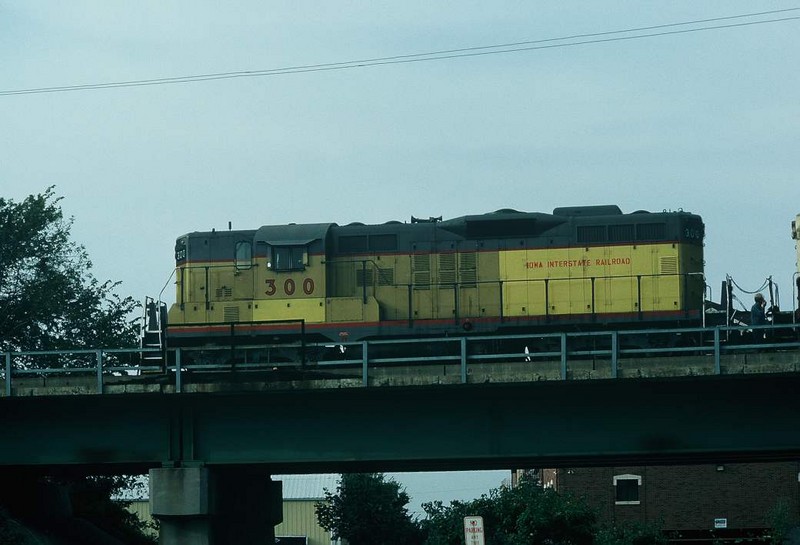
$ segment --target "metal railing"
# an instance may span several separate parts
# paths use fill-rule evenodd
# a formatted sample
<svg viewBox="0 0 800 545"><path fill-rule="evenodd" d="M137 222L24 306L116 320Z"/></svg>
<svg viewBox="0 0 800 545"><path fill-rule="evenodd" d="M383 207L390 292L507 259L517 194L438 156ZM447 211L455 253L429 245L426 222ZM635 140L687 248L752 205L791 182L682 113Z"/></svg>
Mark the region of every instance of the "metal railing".
<svg viewBox="0 0 800 545"><path fill-rule="evenodd" d="M535 365L545 361L558 364L558 380L570 380L570 364L590 360L601 360L610 367L606 378L619 378L621 365L625 359L674 358L700 357L713 366L713 374L723 374L722 359L724 355L787 351L800 371L800 326L793 323L750 327L721 326L710 328L599 331L488 336L466 336L413 339L400 339L310 344L230 346L168 349L166 362L151 363L147 358L162 355L161 351L148 348L5 352L2 373L5 397L13 395L15 383L40 378L44 381L51 377L89 378L94 393L105 394L112 376L115 384L130 382L168 384L175 393L183 392L188 379L215 372L215 379L224 382L227 373L231 377L249 371L274 371L286 368L324 376L327 371L337 371L331 378L339 380L341 376L356 377L362 386L370 386L371 372L401 367L413 369L441 365L458 368L459 383L467 383L471 369L488 364L515 366L521 364ZM297 354L294 361L263 361L263 355L271 350ZM226 363L213 363L217 351L225 353ZM258 380L279 380L275 377Z"/></svg>

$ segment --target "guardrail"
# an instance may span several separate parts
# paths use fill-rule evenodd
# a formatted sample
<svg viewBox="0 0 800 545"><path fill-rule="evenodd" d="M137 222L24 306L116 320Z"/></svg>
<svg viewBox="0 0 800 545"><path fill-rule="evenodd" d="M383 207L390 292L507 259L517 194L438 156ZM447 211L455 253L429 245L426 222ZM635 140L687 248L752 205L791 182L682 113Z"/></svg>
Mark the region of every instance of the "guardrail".
<svg viewBox="0 0 800 545"><path fill-rule="evenodd" d="M146 356L160 356L160 350L143 348L5 352L2 373L5 396L13 396L15 380L63 376L76 377L94 377L95 393L104 393L107 380L114 376L114 382L158 380L162 384L170 384L177 393L183 392L186 376L210 372L225 373L278 369L288 367L305 371L348 370L358 376L362 386L370 386L370 370L404 367L411 368L439 365L458 367L460 383L467 383L471 367L487 364L535 364L543 361L558 362L558 379L569 380L570 363L601 358L611 367L607 378L619 378L620 362L627 358L696 357L712 358L713 374L722 374L723 355L769 352L797 352L800 360L800 327L796 324L749 327L729 327L603 331L558 333L378 340L322 344L228 346L195 348L175 348L167 351L167 364L147 364ZM298 355L296 362L248 361L248 353L272 350L284 352L295 350ZM203 363L203 356L216 351L229 351L229 364ZM309 351L316 356L311 363L306 362Z"/></svg>

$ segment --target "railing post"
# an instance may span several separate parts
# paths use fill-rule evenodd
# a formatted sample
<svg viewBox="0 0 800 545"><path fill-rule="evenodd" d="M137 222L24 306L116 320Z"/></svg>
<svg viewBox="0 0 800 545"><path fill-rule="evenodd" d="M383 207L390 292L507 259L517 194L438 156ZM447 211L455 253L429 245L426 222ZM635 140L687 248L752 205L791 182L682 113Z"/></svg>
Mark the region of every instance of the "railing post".
<svg viewBox="0 0 800 545"><path fill-rule="evenodd" d="M102 395L103 391L103 353L101 349L97 349L96 352L97 379L97 393Z"/></svg>
<svg viewBox="0 0 800 545"><path fill-rule="evenodd" d="M176 382L175 384L175 388L176 393L182 393L182 381L181 366L182 368L181 359L181 348L176 348L175 356L176 374L175 378Z"/></svg>
<svg viewBox="0 0 800 545"><path fill-rule="evenodd" d="M611 378L618 378L618 358L619 352L618 345L618 331L613 331L611 334Z"/></svg>
<svg viewBox="0 0 800 545"><path fill-rule="evenodd" d="M718 326L714 328L714 371L716 375L721 375L721 358L720 335L720 330Z"/></svg>
<svg viewBox="0 0 800 545"><path fill-rule="evenodd" d="M561 341L561 379L566 381L567 377L567 337L566 333L560 333Z"/></svg>
<svg viewBox="0 0 800 545"><path fill-rule="evenodd" d="M503 280L498 281L499 285L499 315L500 323L504 323L504 308L503 285Z"/></svg>
<svg viewBox="0 0 800 545"><path fill-rule="evenodd" d="M11 371L11 353L6 351L5 356L5 395L9 398L12 394Z"/></svg>
<svg viewBox="0 0 800 545"><path fill-rule="evenodd" d="M362 384L364 387L368 386L368 341L362 341Z"/></svg>
<svg viewBox="0 0 800 545"><path fill-rule="evenodd" d="M466 385L467 381L467 341L466 337L461 337L460 342L460 350L461 372L461 383Z"/></svg>
<svg viewBox="0 0 800 545"><path fill-rule="evenodd" d="M637 275L637 302L638 318L640 322L642 319L642 288L641 290L642 275Z"/></svg>

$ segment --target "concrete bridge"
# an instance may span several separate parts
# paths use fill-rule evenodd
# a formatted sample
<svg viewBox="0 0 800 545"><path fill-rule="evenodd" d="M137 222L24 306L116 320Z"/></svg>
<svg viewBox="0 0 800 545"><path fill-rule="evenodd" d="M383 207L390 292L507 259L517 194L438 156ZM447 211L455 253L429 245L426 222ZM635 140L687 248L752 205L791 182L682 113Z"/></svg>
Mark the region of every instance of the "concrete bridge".
<svg viewBox="0 0 800 545"><path fill-rule="evenodd" d="M530 361L515 356L508 361L426 361L390 365L333 365L302 369L274 368L220 374L175 367L169 374L124 376L98 354L99 368L88 370L91 376L21 377L7 372L6 394L0 401L3 418L0 465L5 470L150 472L152 508L162 522L162 543L263 542L275 520L267 517L281 502L266 475L284 473L578 466L582 465L723 462L795 459L800 456L800 379L797 346L783 345L782 352L758 353L749 348L729 355L712 348L711 354L615 358L600 354L556 354Z"/></svg>

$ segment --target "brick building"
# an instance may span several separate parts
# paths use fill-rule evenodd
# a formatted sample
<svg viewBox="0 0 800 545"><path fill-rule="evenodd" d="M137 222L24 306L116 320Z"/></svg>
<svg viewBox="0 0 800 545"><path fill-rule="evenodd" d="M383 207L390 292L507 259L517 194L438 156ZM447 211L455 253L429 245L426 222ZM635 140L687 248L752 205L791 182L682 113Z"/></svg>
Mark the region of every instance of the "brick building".
<svg viewBox="0 0 800 545"><path fill-rule="evenodd" d="M770 528L783 521L793 526L800 524L800 462L782 462L776 463L584 468L542 470L540 476L543 486L582 497L597 510L601 520L613 522L639 522L660 524L666 531L674 531L673 538L681 537L681 541L716 538L731 538L768 533Z"/></svg>

